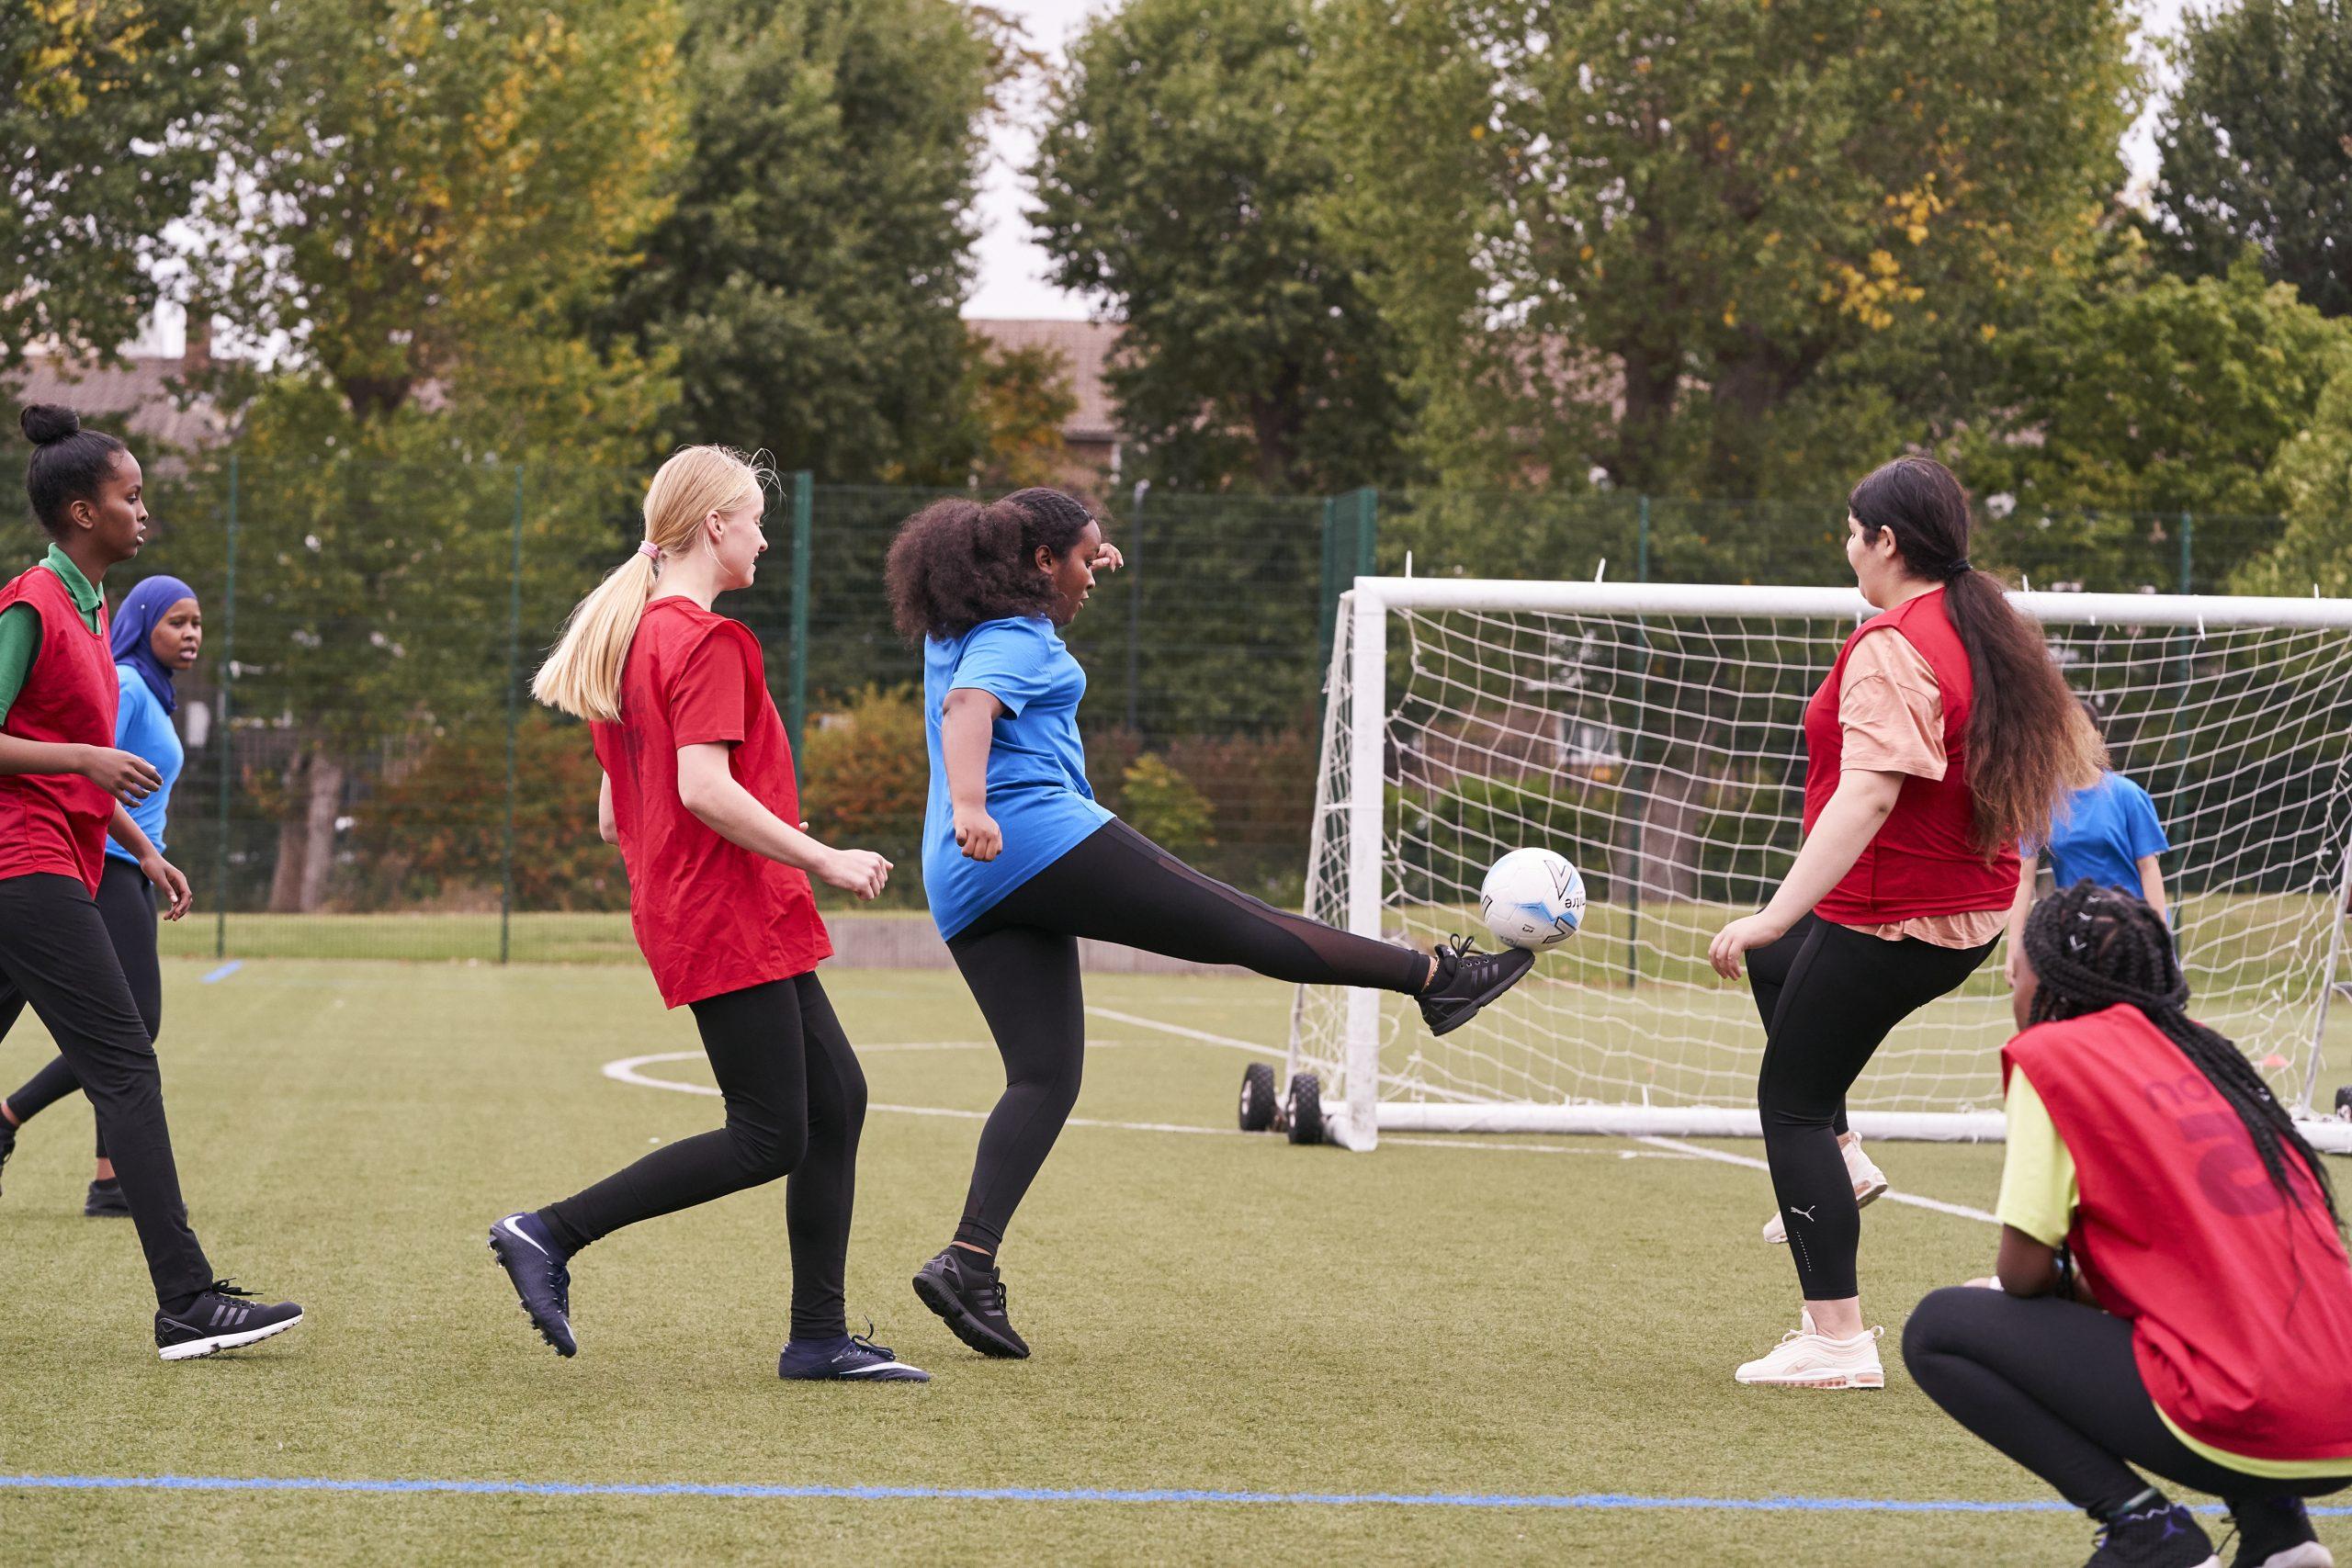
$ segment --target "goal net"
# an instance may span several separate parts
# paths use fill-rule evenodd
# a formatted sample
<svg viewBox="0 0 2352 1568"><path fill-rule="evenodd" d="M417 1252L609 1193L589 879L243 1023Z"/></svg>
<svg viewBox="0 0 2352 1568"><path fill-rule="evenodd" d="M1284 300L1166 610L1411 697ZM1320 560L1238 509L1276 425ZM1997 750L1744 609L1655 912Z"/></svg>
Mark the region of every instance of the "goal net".
<svg viewBox="0 0 2352 1568"><path fill-rule="evenodd" d="M1332 652L1306 888L1308 914L1355 931L1422 945L1457 931L1485 936L1476 906L1484 871L1507 850L1535 845L1561 852L1582 870L1589 899L1582 931L1469 1026L1433 1040L1406 998L1305 986L1294 1000L1289 1067L1317 1073L1336 1140L1368 1148L1381 1130L1751 1134L1763 1030L1745 985L1720 981L1704 961L1713 932L1769 899L1800 847L1804 703L1868 607L1853 590L1360 578L1342 604ZM2150 792L2173 848L2161 861L2196 1015L2237 1042L2301 1114L2324 1094L2322 1066L2352 865L2352 601L2021 592L2013 601L2045 626L2053 660L2102 717L2114 766ZM1999 1137L1998 1050L2013 1028L1999 951L1965 986L1897 1028L1849 1097L1854 1125L1872 1136ZM2315 1128L2327 1146L2352 1149L2352 1124Z"/></svg>

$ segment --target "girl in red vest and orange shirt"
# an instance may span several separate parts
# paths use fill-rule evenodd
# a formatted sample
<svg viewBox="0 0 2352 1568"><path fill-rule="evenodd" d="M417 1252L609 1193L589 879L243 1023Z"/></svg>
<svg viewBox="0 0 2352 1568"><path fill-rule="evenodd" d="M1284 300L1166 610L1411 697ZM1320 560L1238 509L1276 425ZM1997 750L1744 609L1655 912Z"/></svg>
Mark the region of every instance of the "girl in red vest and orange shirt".
<svg viewBox="0 0 2352 1568"><path fill-rule="evenodd" d="M1999 1201L1998 1290L1947 1288L1922 1300L1904 1332L1905 1360L1918 1384L1952 1416L2102 1523L2097 1568L2202 1568L2218 1561L2201 1528L2132 1468L2223 1497L2240 1534L2233 1568L2325 1568L2334 1559L2314 1537L2301 1500L2352 1485L2352 1275L2326 1171L2259 1074L2230 1041L2185 1015L2188 992L2161 915L2130 893L2082 881L2034 906L2025 926L2025 960L2036 982L2029 1027L2004 1049L2008 1134Z"/></svg>
<svg viewBox="0 0 2352 1568"><path fill-rule="evenodd" d="M1713 967L1729 979L1747 963L1767 1039L1758 1083L1762 1131L1779 1209L1766 1236L1789 1241L1804 1303L1799 1327L1771 1352L1736 1370L1740 1383L1842 1389L1883 1387L1876 1330L1864 1327L1858 1292L1859 1208L1887 1186L1846 1124L1845 1096L1885 1036L1913 1011L1958 987L1992 953L2018 884L2018 839L2046 839L2057 805L2097 776L2104 750L2051 660L2040 628L2011 607L1997 579L1970 567L1970 506L1957 478L1933 459L1906 456L1872 471L1849 494L1846 553L1865 599L1880 613L1851 635L1804 713L1807 753L1802 852L1766 909L1724 926L1709 949Z"/></svg>

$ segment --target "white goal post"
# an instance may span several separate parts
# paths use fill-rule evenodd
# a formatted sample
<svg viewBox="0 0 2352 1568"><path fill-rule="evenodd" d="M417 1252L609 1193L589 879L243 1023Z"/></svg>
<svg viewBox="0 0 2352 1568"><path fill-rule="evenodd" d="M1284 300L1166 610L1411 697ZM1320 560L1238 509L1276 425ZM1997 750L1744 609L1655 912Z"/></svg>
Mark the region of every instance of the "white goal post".
<svg viewBox="0 0 2352 1568"><path fill-rule="evenodd" d="M1294 998L1288 1070L1318 1074L1329 1138L1362 1149L1385 1131L1751 1135L1763 1030L1745 986L1720 982L1704 964L1706 941L1727 919L1760 907L1793 859L1800 836L1804 702L1869 607L1853 589L1360 577L1342 600L1331 654L1306 883L1306 912L1357 933L1422 945L1454 931L1478 935L1476 885L1494 858L1523 844L1559 850L1583 871L1590 897L1584 930L1468 1027L1432 1040L1405 998L1303 986ZM2328 1004L2341 967L2352 867L2352 600L2016 592L2011 602L2043 625L2061 671L2100 716L2117 769L2150 791L2172 843L2161 863L2196 1014L2245 1048L2320 1147L2352 1153L2352 1124L2322 1115ZM1998 951L1964 987L1899 1026L1849 1097L1850 1122L1868 1136L1989 1141L2001 1137L1997 1053L2012 1026Z"/></svg>

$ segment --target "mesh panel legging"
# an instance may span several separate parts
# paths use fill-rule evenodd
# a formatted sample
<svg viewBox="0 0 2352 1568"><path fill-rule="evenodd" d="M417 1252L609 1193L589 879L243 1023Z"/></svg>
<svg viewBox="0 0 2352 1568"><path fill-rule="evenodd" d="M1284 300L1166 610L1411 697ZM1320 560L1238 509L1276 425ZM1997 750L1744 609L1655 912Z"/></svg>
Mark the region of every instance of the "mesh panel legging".
<svg viewBox="0 0 2352 1568"><path fill-rule="evenodd" d="M1993 942L1968 949L1942 948L1913 938L1891 942L1808 915L1778 942L1746 955L1760 1011L1768 987L1776 991L1758 1080L1758 1106L1772 1182L1805 1301L1835 1301L1856 1296L1860 1213L1837 1141L1847 1094L1887 1034L1911 1012L1960 986L1993 949Z"/></svg>
<svg viewBox="0 0 2352 1568"><path fill-rule="evenodd" d="M844 1271L854 1191L854 1164L867 1099L862 1070L814 972L737 990L690 1004L724 1101L726 1125L669 1145L537 1214L558 1242L573 1252L617 1228L786 1177L786 1216L792 1268L791 1336L797 1339L837 1337L845 1333Z"/></svg>
<svg viewBox="0 0 2352 1568"><path fill-rule="evenodd" d="M151 1043L160 1033L162 998L156 931L157 913L153 887L134 863L108 854L95 901ZM65 1056L56 1055L6 1100L17 1122L27 1121L62 1098L80 1092L81 1083ZM96 1157L107 1157L103 1126L96 1134ZM6 1032L8 1022L0 1021L0 1035ZM13 1007L5 1015L13 1020Z"/></svg>
<svg viewBox="0 0 2352 1568"><path fill-rule="evenodd" d="M1197 873L1122 822L1111 821L1023 884L951 940L949 949L985 1017L1005 1063L1008 1087L983 1128L958 1239L992 1253L1070 1113L1080 1089L1084 1045L1084 1017L1078 941L1093 939L1196 962L1235 964L1280 980L1418 993L1429 977L1430 959L1413 950L1342 931L1272 907Z"/></svg>
<svg viewBox="0 0 2352 1568"><path fill-rule="evenodd" d="M2188 1449L2161 1419L2136 1368L2131 1324L2096 1308L2052 1297L2020 1299L1979 1287L1952 1287L1932 1292L1917 1306L1904 1330L1904 1363L1920 1387L1963 1427L2047 1482L2071 1503L2102 1518L2144 1488L2132 1468L2235 1502L2278 1495L2316 1496L2352 1485L2352 1475L2306 1480L2265 1479L2226 1468Z"/></svg>

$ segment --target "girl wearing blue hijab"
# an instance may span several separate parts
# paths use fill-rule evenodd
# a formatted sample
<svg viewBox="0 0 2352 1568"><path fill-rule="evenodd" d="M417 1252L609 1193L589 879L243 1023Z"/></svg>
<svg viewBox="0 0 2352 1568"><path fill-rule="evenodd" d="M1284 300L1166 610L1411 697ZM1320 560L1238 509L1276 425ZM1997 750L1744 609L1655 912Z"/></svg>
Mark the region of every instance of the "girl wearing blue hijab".
<svg viewBox="0 0 2352 1568"><path fill-rule="evenodd" d="M171 716L176 708L175 676L195 665L202 640L201 613L194 590L175 576L145 578L130 591L111 624L111 648L120 690L116 746L146 760L161 776L161 786L127 810L160 853L164 849L169 797L186 757ZM151 1041L161 1029L161 991L154 890L130 854L110 840L96 901ZM61 1055L0 1103L0 1166L13 1147L18 1125L62 1097L78 1091L81 1085ZM85 1197L85 1214L93 1218L130 1215L101 1133L97 1138L96 1176Z"/></svg>

